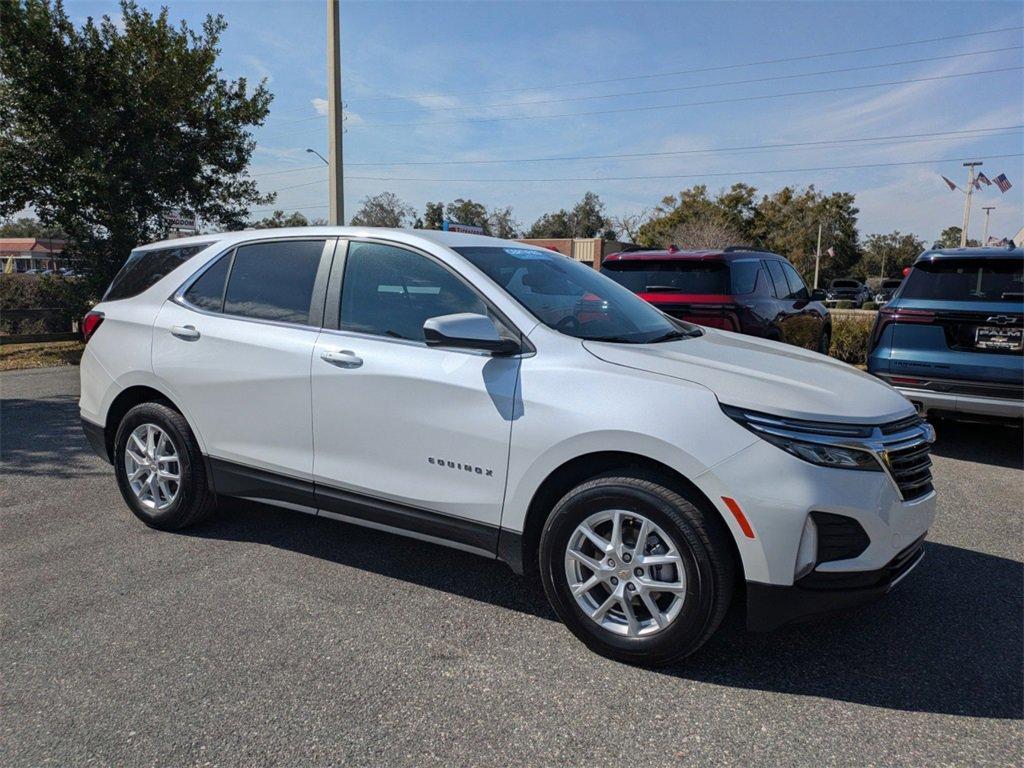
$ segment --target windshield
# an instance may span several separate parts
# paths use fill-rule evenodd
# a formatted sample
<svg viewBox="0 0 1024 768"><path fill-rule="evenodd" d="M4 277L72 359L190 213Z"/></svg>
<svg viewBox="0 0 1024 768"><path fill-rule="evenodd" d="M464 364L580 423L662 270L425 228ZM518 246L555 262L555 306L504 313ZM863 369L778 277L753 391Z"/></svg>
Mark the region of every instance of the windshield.
<svg viewBox="0 0 1024 768"><path fill-rule="evenodd" d="M831 283L831 287L836 288L858 288L861 286L858 282L851 280L833 280Z"/></svg>
<svg viewBox="0 0 1024 768"><path fill-rule="evenodd" d="M884 280L881 287L885 290L894 290L898 288L902 283L902 279L893 279L889 280Z"/></svg>
<svg viewBox="0 0 1024 768"><path fill-rule="evenodd" d="M716 294L721 295L730 293L730 281L729 268L722 262L704 262L696 260L645 260L633 260L611 261L602 266L601 273L636 293L672 292L690 294Z"/></svg>
<svg viewBox="0 0 1024 768"><path fill-rule="evenodd" d="M939 259L931 262L926 261L915 265L907 279L901 293L901 298L942 300L946 301L1009 302L1020 304L1024 298L1024 287L1022 283L1023 259Z"/></svg>
<svg viewBox="0 0 1024 768"><path fill-rule="evenodd" d="M671 321L661 312L628 290L588 266L557 253L533 248L503 247L461 247L453 249L480 269L545 325L568 335L583 339L633 343L647 343L670 340L701 333L697 326Z"/></svg>

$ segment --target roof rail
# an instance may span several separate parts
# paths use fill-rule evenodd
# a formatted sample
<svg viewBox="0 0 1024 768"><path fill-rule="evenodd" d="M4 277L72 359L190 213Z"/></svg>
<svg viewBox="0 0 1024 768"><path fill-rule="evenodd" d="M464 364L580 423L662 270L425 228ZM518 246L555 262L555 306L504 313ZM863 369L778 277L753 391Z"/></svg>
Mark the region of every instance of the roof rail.
<svg viewBox="0 0 1024 768"><path fill-rule="evenodd" d="M724 248L722 252L728 253L742 251L763 252L763 249L758 248L751 245L729 245Z"/></svg>

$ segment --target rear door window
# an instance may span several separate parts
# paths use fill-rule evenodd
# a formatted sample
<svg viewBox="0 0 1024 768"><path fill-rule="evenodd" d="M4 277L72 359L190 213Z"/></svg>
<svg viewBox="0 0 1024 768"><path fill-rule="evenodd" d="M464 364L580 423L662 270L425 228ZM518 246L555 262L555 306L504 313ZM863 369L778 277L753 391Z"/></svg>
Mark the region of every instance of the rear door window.
<svg viewBox="0 0 1024 768"><path fill-rule="evenodd" d="M931 262L923 262L914 266L901 291L901 298L967 302L1001 302L1020 306L1024 298L1024 286L1022 282L1023 259L938 259Z"/></svg>
<svg viewBox="0 0 1024 768"><path fill-rule="evenodd" d="M808 290L802 279L796 271L790 264L783 262L781 265L786 277L786 280L790 290L789 297L798 300L806 300L809 296Z"/></svg>
<svg viewBox="0 0 1024 768"><path fill-rule="evenodd" d="M316 278L326 240L307 240L281 241L240 246L235 251L226 288L223 311L227 314L286 323L320 325L310 321L311 305Z"/></svg>
<svg viewBox="0 0 1024 768"><path fill-rule="evenodd" d="M765 262L769 271L770 277L775 289L775 296L780 299L785 299L789 297L790 290L783 270L779 262L774 260L769 260Z"/></svg>
<svg viewBox="0 0 1024 768"><path fill-rule="evenodd" d="M138 249L133 252L114 278L103 297L103 301L120 300L136 296L152 286L170 272L212 244L207 242L185 246L156 249Z"/></svg>
<svg viewBox="0 0 1024 768"><path fill-rule="evenodd" d="M732 293L738 295L754 293L757 287L757 281L762 272L760 262L756 260L748 261L735 261L730 264Z"/></svg>

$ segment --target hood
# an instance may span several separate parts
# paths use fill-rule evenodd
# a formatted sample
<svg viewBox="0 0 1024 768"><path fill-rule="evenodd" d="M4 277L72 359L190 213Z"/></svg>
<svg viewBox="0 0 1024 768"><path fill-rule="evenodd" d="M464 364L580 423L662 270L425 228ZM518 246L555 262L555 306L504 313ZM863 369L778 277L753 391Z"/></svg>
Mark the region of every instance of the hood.
<svg viewBox="0 0 1024 768"><path fill-rule="evenodd" d="M738 334L706 329L703 336L671 342L639 345L584 341L583 345L589 352L605 362L673 377L702 385L711 390L721 403L796 419L869 424L879 424L905 417L914 412L914 406L894 389L873 376L828 357L789 345Z"/></svg>

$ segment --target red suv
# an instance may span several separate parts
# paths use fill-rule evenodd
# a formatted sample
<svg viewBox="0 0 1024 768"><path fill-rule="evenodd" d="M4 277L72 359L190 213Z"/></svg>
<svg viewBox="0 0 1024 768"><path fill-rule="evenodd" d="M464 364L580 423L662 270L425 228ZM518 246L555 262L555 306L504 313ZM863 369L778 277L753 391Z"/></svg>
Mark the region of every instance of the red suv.
<svg viewBox="0 0 1024 768"><path fill-rule="evenodd" d="M723 250L683 251L677 249L622 252L611 254L603 260L601 272L634 292L672 317L707 326L785 342L827 354L831 335L831 323L828 311L821 302L825 298L824 291L810 291L790 263L778 254L730 247Z"/></svg>

